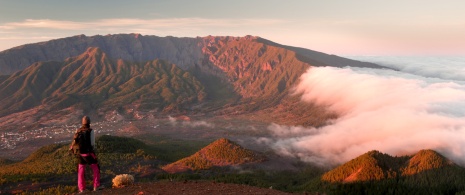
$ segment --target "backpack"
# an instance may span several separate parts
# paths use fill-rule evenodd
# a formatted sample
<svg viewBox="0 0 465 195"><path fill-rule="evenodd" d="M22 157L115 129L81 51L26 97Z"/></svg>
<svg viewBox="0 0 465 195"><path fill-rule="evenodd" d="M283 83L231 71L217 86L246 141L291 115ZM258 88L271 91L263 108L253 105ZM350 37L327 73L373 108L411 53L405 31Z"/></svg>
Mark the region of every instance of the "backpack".
<svg viewBox="0 0 465 195"><path fill-rule="evenodd" d="M92 130L81 129L76 132L74 136L74 140L71 147L73 154L84 154L89 153L93 151L91 144L90 135L90 131Z"/></svg>

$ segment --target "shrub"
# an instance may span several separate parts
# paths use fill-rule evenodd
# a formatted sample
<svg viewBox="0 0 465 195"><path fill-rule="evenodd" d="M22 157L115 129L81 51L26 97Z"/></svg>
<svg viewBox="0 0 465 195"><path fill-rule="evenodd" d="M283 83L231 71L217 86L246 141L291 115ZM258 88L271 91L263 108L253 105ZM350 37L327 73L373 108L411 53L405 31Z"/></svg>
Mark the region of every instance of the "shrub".
<svg viewBox="0 0 465 195"><path fill-rule="evenodd" d="M134 177L132 175L126 174L120 174L122 175L118 175L112 180L113 186L114 187L122 187L132 185L134 182Z"/></svg>

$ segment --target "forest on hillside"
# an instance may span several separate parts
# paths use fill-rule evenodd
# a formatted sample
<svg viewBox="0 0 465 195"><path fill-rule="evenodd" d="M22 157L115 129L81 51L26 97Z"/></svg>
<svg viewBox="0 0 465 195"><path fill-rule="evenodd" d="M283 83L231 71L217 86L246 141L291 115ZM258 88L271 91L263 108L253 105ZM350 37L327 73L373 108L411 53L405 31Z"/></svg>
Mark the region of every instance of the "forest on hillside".
<svg viewBox="0 0 465 195"><path fill-rule="evenodd" d="M238 166L229 166L225 167L211 166L207 168L178 173L165 173L161 168L168 164L202 151L202 148L212 155L231 157L231 155L220 152L212 146L227 147L240 147L236 145L218 144L221 140L213 143L199 142L188 142L166 138L158 138L147 144L137 139L104 135L97 139L97 153L102 169L102 180L104 185L111 186L111 179L118 174L126 173L135 175L136 182L180 181L203 180L225 183L231 183L242 184L266 188L271 187L281 191L303 193L301 192L336 194L421 194L429 193L446 194L453 194L465 191L465 169L458 166L442 166L443 161L436 159L437 168L425 169L429 167L416 167L416 170L425 170L415 174L403 174L395 171L396 167L406 173L412 173L408 170L399 167L413 167L402 165L412 156L393 157L374 151L368 153L348 162L349 166L341 166L328 172L327 169L301 162L295 162L294 167L301 167L297 170L264 169L260 164L266 161ZM0 163L0 191L5 192L11 192L27 194L74 193L77 189L75 185L76 181L75 173L76 169L76 163L74 157L68 154L68 145L60 144L53 144L41 148L21 162L14 162L3 159ZM327 179L335 178L339 175L345 177L356 169L355 165L369 166L382 165L377 168L370 169L363 174L376 176L371 179L349 182ZM239 150L239 156L233 155L232 161L241 155L250 155L248 150ZM89 178L92 174L87 169ZM230 144L228 140L223 142ZM430 156L420 152L424 156Z"/></svg>

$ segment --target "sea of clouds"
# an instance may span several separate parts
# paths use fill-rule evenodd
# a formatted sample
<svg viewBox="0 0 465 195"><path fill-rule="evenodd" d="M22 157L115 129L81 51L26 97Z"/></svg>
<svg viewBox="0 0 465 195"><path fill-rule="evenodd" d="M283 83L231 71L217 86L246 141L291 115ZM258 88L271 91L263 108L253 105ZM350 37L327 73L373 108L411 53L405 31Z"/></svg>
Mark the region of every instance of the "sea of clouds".
<svg viewBox="0 0 465 195"><path fill-rule="evenodd" d="M301 76L300 82L294 90L295 94L301 95L302 101L315 103L326 106L332 111L339 113L340 117L324 127L314 128L286 126L276 124L272 124L267 128L273 136L260 141L269 143L279 154L297 157L305 161L319 164L332 166L343 163L371 150L376 150L393 155L411 155L422 149L434 149L460 165L465 165L465 57L351 57L358 60L374 62L400 71L360 68L348 68L314 67Z"/></svg>

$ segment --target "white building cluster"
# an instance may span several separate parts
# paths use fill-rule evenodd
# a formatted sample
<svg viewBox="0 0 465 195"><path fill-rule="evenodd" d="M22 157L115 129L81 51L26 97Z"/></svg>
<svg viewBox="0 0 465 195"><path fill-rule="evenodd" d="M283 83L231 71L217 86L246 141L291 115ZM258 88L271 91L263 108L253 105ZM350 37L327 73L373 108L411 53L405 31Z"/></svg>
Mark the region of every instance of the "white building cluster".
<svg viewBox="0 0 465 195"><path fill-rule="evenodd" d="M66 125L62 126L56 126L42 127L37 129L29 130L20 133L16 132L4 132L0 133L0 149L16 149L19 143L36 139L50 139L54 141L53 143L62 143L70 140L73 136L76 131L80 126L78 125ZM93 124L92 123L92 128L97 131L98 136L103 134L114 131L112 122L98 122ZM61 141L56 141L56 139L61 139Z"/></svg>

